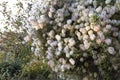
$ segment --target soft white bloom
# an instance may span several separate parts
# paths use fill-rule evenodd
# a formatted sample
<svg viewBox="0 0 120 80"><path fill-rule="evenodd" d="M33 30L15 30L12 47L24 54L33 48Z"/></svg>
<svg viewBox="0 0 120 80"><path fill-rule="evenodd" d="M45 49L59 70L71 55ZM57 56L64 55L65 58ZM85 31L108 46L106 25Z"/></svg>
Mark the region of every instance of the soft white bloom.
<svg viewBox="0 0 120 80"><path fill-rule="evenodd" d="M87 31L90 30L90 26L86 26L85 28Z"/></svg>
<svg viewBox="0 0 120 80"><path fill-rule="evenodd" d="M105 3L108 4L112 1L110 0L106 0Z"/></svg>
<svg viewBox="0 0 120 80"><path fill-rule="evenodd" d="M59 61L60 62L63 64L66 64L66 60L64 58L60 58Z"/></svg>
<svg viewBox="0 0 120 80"><path fill-rule="evenodd" d="M75 45L75 40L72 38L70 38L69 41L69 46L71 47Z"/></svg>
<svg viewBox="0 0 120 80"><path fill-rule="evenodd" d="M37 29L35 30L42 29L43 29L43 28L45 25L45 23L40 23L36 21L30 21L31 24L33 28Z"/></svg>
<svg viewBox="0 0 120 80"><path fill-rule="evenodd" d="M64 9L58 9L57 12L57 16L59 17L63 17L64 16L63 12L64 14Z"/></svg>
<svg viewBox="0 0 120 80"><path fill-rule="evenodd" d="M86 34L87 32L85 28L80 28L80 32L83 34Z"/></svg>
<svg viewBox="0 0 120 80"><path fill-rule="evenodd" d="M90 43L86 40L83 41L85 49L88 49L90 47Z"/></svg>
<svg viewBox="0 0 120 80"><path fill-rule="evenodd" d="M54 7L50 7L50 12L55 12L55 8Z"/></svg>
<svg viewBox="0 0 120 80"><path fill-rule="evenodd" d="M67 46L65 46L63 50L64 52L65 53L69 53L69 47Z"/></svg>
<svg viewBox="0 0 120 80"><path fill-rule="evenodd" d="M91 31L90 29L88 32L89 35L92 35L93 33L92 29Z"/></svg>
<svg viewBox="0 0 120 80"><path fill-rule="evenodd" d="M52 41L51 40L47 40L47 44L51 44Z"/></svg>
<svg viewBox="0 0 120 80"><path fill-rule="evenodd" d="M69 38L64 38L64 42L67 43L69 42Z"/></svg>
<svg viewBox="0 0 120 80"><path fill-rule="evenodd" d="M24 37L24 41L26 42L30 41L31 37L31 35L26 35L28 36Z"/></svg>
<svg viewBox="0 0 120 80"><path fill-rule="evenodd" d="M88 77L84 77L83 80L89 80Z"/></svg>
<svg viewBox="0 0 120 80"><path fill-rule="evenodd" d="M35 56L39 56L39 52L40 52L38 48L36 48L34 52Z"/></svg>
<svg viewBox="0 0 120 80"><path fill-rule="evenodd" d="M69 58L70 58L70 53L66 53L66 57Z"/></svg>
<svg viewBox="0 0 120 80"><path fill-rule="evenodd" d="M91 40L95 40L96 36L93 34L91 34L90 37Z"/></svg>
<svg viewBox="0 0 120 80"><path fill-rule="evenodd" d="M63 47L62 46L58 46L58 50L61 51L62 51Z"/></svg>
<svg viewBox="0 0 120 80"><path fill-rule="evenodd" d="M66 31L67 30L63 29L61 31L61 36L64 37L65 37L66 33Z"/></svg>
<svg viewBox="0 0 120 80"><path fill-rule="evenodd" d="M80 25L75 25L75 29L79 29L80 27Z"/></svg>
<svg viewBox="0 0 120 80"><path fill-rule="evenodd" d="M96 39L96 43L98 44L101 44L102 42L102 40L100 39Z"/></svg>
<svg viewBox="0 0 120 80"><path fill-rule="evenodd" d="M94 11L90 11L89 13L89 17L91 17L95 15Z"/></svg>
<svg viewBox="0 0 120 80"><path fill-rule="evenodd" d="M52 41L50 45L51 46L53 46L51 47L57 46L58 42L56 41Z"/></svg>
<svg viewBox="0 0 120 80"><path fill-rule="evenodd" d="M96 32L100 31L100 27L101 29L100 25L95 25L94 27L93 25L93 30Z"/></svg>
<svg viewBox="0 0 120 80"><path fill-rule="evenodd" d="M80 40L82 39L81 34L79 31L76 31L75 33L77 36L79 41Z"/></svg>
<svg viewBox="0 0 120 80"><path fill-rule="evenodd" d="M51 37L54 37L54 33L55 34L53 30L52 30L47 34Z"/></svg>
<svg viewBox="0 0 120 80"><path fill-rule="evenodd" d="M97 0L94 0L93 3L93 5L96 9L97 6L97 2L98 4Z"/></svg>
<svg viewBox="0 0 120 80"><path fill-rule="evenodd" d="M81 5L78 5L77 8L79 10L83 10L85 7Z"/></svg>
<svg viewBox="0 0 120 80"><path fill-rule="evenodd" d="M105 37L102 31L101 31L97 32L97 33L101 40L104 40L105 38Z"/></svg>
<svg viewBox="0 0 120 80"><path fill-rule="evenodd" d="M65 68L69 70L71 66L69 64L65 64Z"/></svg>
<svg viewBox="0 0 120 80"><path fill-rule="evenodd" d="M62 40L61 42L58 42L58 46L62 46L63 44Z"/></svg>
<svg viewBox="0 0 120 80"><path fill-rule="evenodd" d="M106 29L111 29L112 26L110 25L106 25Z"/></svg>
<svg viewBox="0 0 120 80"><path fill-rule="evenodd" d="M49 60L51 61L48 61L48 65L52 68L56 65L55 64L53 60Z"/></svg>
<svg viewBox="0 0 120 80"><path fill-rule="evenodd" d="M88 16L89 12L89 9L86 9L82 11L84 17L85 15L85 17Z"/></svg>
<svg viewBox="0 0 120 80"><path fill-rule="evenodd" d="M33 28L37 29L36 30L40 29L40 28L37 22L33 21L30 21L31 24Z"/></svg>
<svg viewBox="0 0 120 80"><path fill-rule="evenodd" d="M80 57L80 62L83 62L84 60L83 56L81 59Z"/></svg>
<svg viewBox="0 0 120 80"><path fill-rule="evenodd" d="M85 49L84 45L82 44L79 45L80 49L84 51Z"/></svg>
<svg viewBox="0 0 120 80"><path fill-rule="evenodd" d="M115 14L116 10L116 7L114 6L113 5L110 9L110 15L111 15Z"/></svg>
<svg viewBox="0 0 120 80"><path fill-rule="evenodd" d="M56 50L55 54L58 56L62 53L60 51Z"/></svg>
<svg viewBox="0 0 120 80"><path fill-rule="evenodd" d="M80 21L85 21L85 17L83 16L82 15L80 19L82 20Z"/></svg>
<svg viewBox="0 0 120 80"><path fill-rule="evenodd" d="M53 15L53 13L52 12L48 12L48 15L51 19Z"/></svg>
<svg viewBox="0 0 120 80"><path fill-rule="evenodd" d="M58 42L58 50L61 51L62 51L63 47L62 45L63 43L62 42Z"/></svg>
<svg viewBox="0 0 120 80"><path fill-rule="evenodd" d="M116 37L120 34L117 32L113 32L113 36Z"/></svg>
<svg viewBox="0 0 120 80"><path fill-rule="evenodd" d="M92 4L93 0L88 0L88 3L91 4Z"/></svg>
<svg viewBox="0 0 120 80"><path fill-rule="evenodd" d="M41 15L39 21L37 22L42 23L47 21L47 19L45 15Z"/></svg>
<svg viewBox="0 0 120 80"><path fill-rule="evenodd" d="M108 49L107 49L110 54L114 55L116 52L114 48L112 47L108 47Z"/></svg>
<svg viewBox="0 0 120 80"><path fill-rule="evenodd" d="M61 28L62 25L61 21L60 23L59 21L58 26L60 26Z"/></svg>
<svg viewBox="0 0 120 80"><path fill-rule="evenodd" d="M105 38L105 42L108 46L109 45L112 43L111 39L107 38L106 40Z"/></svg>
<svg viewBox="0 0 120 80"><path fill-rule="evenodd" d="M60 35L56 35L55 37L59 42L61 40L61 36Z"/></svg>
<svg viewBox="0 0 120 80"><path fill-rule="evenodd" d="M107 15L106 11L102 11L100 15L100 18L105 19L106 19L106 13Z"/></svg>
<svg viewBox="0 0 120 80"><path fill-rule="evenodd" d="M71 50L69 54L72 55L73 55L74 52Z"/></svg>
<svg viewBox="0 0 120 80"><path fill-rule="evenodd" d="M97 9L96 7L96 12L101 12L102 11L102 7L100 5Z"/></svg>
<svg viewBox="0 0 120 80"><path fill-rule="evenodd" d="M61 71L63 71L64 73L65 69L65 65L61 65Z"/></svg>
<svg viewBox="0 0 120 80"><path fill-rule="evenodd" d="M78 17L78 12L72 14L72 18L70 18L74 21L76 21Z"/></svg>
<svg viewBox="0 0 120 80"><path fill-rule="evenodd" d="M72 65L75 65L75 63L74 59L70 58L69 61Z"/></svg>
<svg viewBox="0 0 120 80"><path fill-rule="evenodd" d="M83 53L83 57L88 57L88 54L87 53Z"/></svg>
<svg viewBox="0 0 120 80"><path fill-rule="evenodd" d="M67 19L67 24L69 24L69 26L72 22L72 20L70 18L68 21Z"/></svg>
<svg viewBox="0 0 120 80"><path fill-rule="evenodd" d="M104 34L105 33L106 33L110 30L106 29L106 27L103 28L103 29Z"/></svg>
<svg viewBox="0 0 120 80"><path fill-rule="evenodd" d="M53 71L58 72L59 68L58 66L55 66L54 69L52 67Z"/></svg>
<svg viewBox="0 0 120 80"><path fill-rule="evenodd" d="M84 36L83 34L83 40L87 40L89 37L89 36L85 34Z"/></svg>
<svg viewBox="0 0 120 80"><path fill-rule="evenodd" d="M34 53L35 48L33 47L31 47L31 51L33 51Z"/></svg>

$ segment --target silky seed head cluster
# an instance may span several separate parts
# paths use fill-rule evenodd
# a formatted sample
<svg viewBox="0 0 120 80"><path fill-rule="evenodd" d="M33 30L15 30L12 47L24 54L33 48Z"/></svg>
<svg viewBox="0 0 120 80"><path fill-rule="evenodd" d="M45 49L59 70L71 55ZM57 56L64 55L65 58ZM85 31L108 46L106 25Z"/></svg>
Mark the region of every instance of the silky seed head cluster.
<svg viewBox="0 0 120 80"><path fill-rule="evenodd" d="M119 7L118 7L120 4L119 0L116 0L112 6L112 0L105 0L105 4L100 6L99 1L95 0L45 0L35 0L34 4L33 4L30 12L28 13L30 14L29 21L32 27L39 32L41 33L36 35L41 35L41 38L39 39L41 43L40 47L44 47L40 51L44 50L45 53L42 53L47 57L45 57L48 61L48 66L49 64L53 71L64 71L73 67L77 65L75 64L79 62L84 62L84 59L92 54L92 57L96 59L94 55L105 53L105 54L114 55L120 53L120 47L118 48L114 47L116 46L114 40L120 44L119 42L120 38L120 20L112 18L116 13L120 11ZM99 51L99 47L102 48L101 52Z"/></svg>

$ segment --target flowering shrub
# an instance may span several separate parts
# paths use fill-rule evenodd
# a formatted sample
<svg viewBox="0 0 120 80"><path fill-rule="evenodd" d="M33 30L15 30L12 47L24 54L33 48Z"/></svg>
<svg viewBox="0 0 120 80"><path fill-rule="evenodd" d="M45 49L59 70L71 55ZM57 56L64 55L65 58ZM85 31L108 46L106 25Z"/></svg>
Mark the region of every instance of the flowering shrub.
<svg viewBox="0 0 120 80"><path fill-rule="evenodd" d="M119 65L116 65L117 58L119 57L120 51L120 16L119 18L120 12L120 1L118 0L42 0L26 1L20 0L22 1L17 4L16 14L11 10L13 9L6 8L4 7L8 4L6 3L2 4L3 9L1 11L4 16L2 24L6 26L4 27L9 29L8 33L9 32L13 31L19 33L23 33L21 44L25 44L31 40L32 40L31 46L31 51L33 51L36 57L34 58L39 58L39 57L43 59L43 62L46 61L53 71L58 72L76 72L80 74L86 74L86 72L91 80L95 79L93 78L98 79L102 77L103 80L114 80L115 78L116 77L112 74L115 73L119 70ZM31 71L27 70L28 74L29 72L33 74L34 70L30 69L30 70ZM31 67L32 63L27 65L29 69L30 66ZM37 69L36 72L40 67L36 68L32 67L33 69ZM83 80L87 80L86 76ZM12 27L10 31L9 27ZM24 35L27 33L29 35ZM3 40L1 39L0 39L1 42ZM11 16L8 14L12 14ZM19 49L18 52L20 52ZM116 60L113 59L116 58ZM27 7L24 6L26 5ZM93 76L92 78L90 77Z"/></svg>
<svg viewBox="0 0 120 80"><path fill-rule="evenodd" d="M52 70L57 72L61 71L74 70L80 70L84 73L93 71L102 71L105 75L106 71L102 68L104 66L98 67L97 66L103 65L102 62L105 60L104 64L106 64L108 59L108 64L110 61L110 63L105 69L109 68L111 69L107 71L113 71L113 68L110 60L110 56L112 56L119 55L120 53L120 18L117 19L115 16L119 14L120 10L119 5L120 7L120 1L118 0L67 0L36 0L32 6L31 11L28 13L30 14L29 21L31 25L37 32L38 39L39 41L39 46L37 43L37 50L39 50L39 53L44 56L44 58L48 60L48 64L52 69ZM110 80L107 78L105 78L105 80ZM92 68L96 69L98 70L93 70ZM108 74L109 76L112 74Z"/></svg>

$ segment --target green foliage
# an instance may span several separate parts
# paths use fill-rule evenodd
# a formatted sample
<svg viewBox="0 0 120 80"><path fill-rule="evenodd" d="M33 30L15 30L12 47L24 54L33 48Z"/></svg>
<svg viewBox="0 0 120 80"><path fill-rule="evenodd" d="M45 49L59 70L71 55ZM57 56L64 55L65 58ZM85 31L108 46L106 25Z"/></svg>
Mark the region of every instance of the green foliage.
<svg viewBox="0 0 120 80"><path fill-rule="evenodd" d="M42 60L43 59L34 56L33 52L31 50L31 41L28 42L23 44L22 41L22 36L25 36L21 34L21 40L18 35L20 34L12 33L7 33L5 34L8 38L3 41L2 44L3 46L4 44L4 49L1 50L5 52L2 52L0 55L0 80L28 80L32 79L32 80L36 79L39 80L43 80L41 79L48 80L46 79L50 80L49 76L50 72L50 71L45 61L44 64Z"/></svg>
<svg viewBox="0 0 120 80"><path fill-rule="evenodd" d="M13 76L19 74L19 73L21 69L21 65L15 62L10 62L12 63L8 62L2 62L4 63L0 63L0 73L2 79L2 77L6 77L6 78L10 76L12 77Z"/></svg>
<svg viewBox="0 0 120 80"><path fill-rule="evenodd" d="M41 78L46 80L46 78L47 80L50 73L50 71L48 69L47 65L45 63L41 63L43 62L38 60L34 60L28 63L28 64L24 66L22 72L21 77L29 77L31 79Z"/></svg>
<svg viewBox="0 0 120 80"><path fill-rule="evenodd" d="M100 21L99 16L95 15L94 15L90 17L91 22L95 24L95 25L99 24Z"/></svg>

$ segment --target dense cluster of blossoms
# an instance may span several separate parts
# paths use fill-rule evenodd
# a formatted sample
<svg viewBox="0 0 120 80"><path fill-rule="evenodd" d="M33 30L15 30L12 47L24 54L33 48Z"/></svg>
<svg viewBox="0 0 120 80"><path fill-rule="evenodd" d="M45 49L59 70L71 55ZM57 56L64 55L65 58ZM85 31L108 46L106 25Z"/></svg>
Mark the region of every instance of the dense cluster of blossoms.
<svg viewBox="0 0 120 80"><path fill-rule="evenodd" d="M113 16L119 12L120 12L120 1L118 0L106 0L102 2L95 0L35 0L32 6L31 7L31 11L29 12L30 18L29 16L29 21L32 27L36 30L37 30L39 38L37 50L36 49L35 53L43 53L43 54L48 61L48 66L49 64L53 71L64 71L79 65L77 64L82 63L84 63L85 62L87 58L91 56L94 60L94 63L98 65L99 61L103 55L116 55L120 54L120 21L119 19L115 19Z"/></svg>

